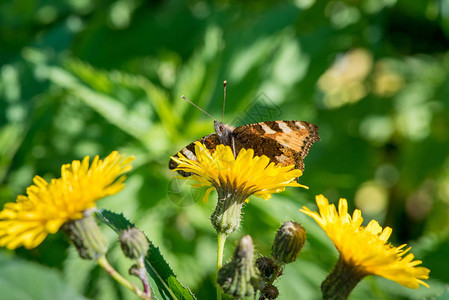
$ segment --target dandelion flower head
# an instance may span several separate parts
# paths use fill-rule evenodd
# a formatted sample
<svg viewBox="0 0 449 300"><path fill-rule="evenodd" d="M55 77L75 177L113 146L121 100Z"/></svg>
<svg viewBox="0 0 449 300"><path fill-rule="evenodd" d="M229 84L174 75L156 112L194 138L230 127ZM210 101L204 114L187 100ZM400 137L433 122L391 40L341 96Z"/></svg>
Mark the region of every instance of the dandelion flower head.
<svg viewBox="0 0 449 300"><path fill-rule="evenodd" d="M410 247L406 248L405 244L398 247L393 246L387 242L393 230L389 227L382 228L375 220L370 221L366 227L362 226L363 219L360 210L356 209L352 216L348 213L348 205L346 199L340 199L337 212L335 205L330 205L327 199L322 195L317 195L316 200L319 209L319 213L304 207L301 211L315 220L326 233L332 241L340 254L340 258L345 263L356 268L361 272L367 275L377 275L396 282L404 286L416 289L420 284L427 287L429 286L422 280L428 279L430 270L424 267L419 266L422 262L418 260L414 260L414 255L409 253Z"/></svg>
<svg viewBox="0 0 449 300"><path fill-rule="evenodd" d="M284 191L286 186L301 187L306 187L296 182L296 179L302 175L302 171L298 169L294 169L294 165L288 166L275 165L267 156L254 156L254 149L241 149L235 158L231 147L223 145L217 145L215 151L211 151L202 143L196 142L195 147L195 153L198 160L190 160L178 152L178 157L171 157L179 165L173 171L179 170L193 174L191 178L198 182L195 187L210 187L205 197L206 201L210 191L215 188L218 193L235 193L245 200L251 195L253 195L267 200L271 198L271 194Z"/></svg>
<svg viewBox="0 0 449 300"><path fill-rule="evenodd" d="M0 246L5 246L11 250L23 246L29 249L37 246L50 234L56 233L66 221L81 219L84 211L95 208L96 201L106 196L115 194L124 188L125 177L121 175L131 170L130 163L134 157L125 157L114 151L102 161L96 155L90 165L88 155L81 161L76 160L69 164L64 164L61 168L61 178L53 179L48 182L38 175L33 178L34 185L28 186L26 196L22 195L18 196L15 202L6 203L0 214Z"/></svg>

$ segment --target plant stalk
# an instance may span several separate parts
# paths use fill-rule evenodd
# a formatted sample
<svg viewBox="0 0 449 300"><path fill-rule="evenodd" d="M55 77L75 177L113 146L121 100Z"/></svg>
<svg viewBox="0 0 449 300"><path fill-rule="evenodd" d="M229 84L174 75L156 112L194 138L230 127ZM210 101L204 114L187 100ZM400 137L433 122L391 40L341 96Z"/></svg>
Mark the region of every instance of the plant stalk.
<svg viewBox="0 0 449 300"><path fill-rule="evenodd" d="M224 246L227 238L227 234L222 232L218 234L217 254L217 275L218 277L218 272L221 268L222 267L223 259ZM217 300L221 300L222 299L222 295L221 288L217 283Z"/></svg>
<svg viewBox="0 0 449 300"><path fill-rule="evenodd" d="M127 280L114 269L109 263L106 257L102 256L96 260L99 266L103 268L113 279L133 292L141 299L148 300L152 300L151 296L141 291L138 287Z"/></svg>

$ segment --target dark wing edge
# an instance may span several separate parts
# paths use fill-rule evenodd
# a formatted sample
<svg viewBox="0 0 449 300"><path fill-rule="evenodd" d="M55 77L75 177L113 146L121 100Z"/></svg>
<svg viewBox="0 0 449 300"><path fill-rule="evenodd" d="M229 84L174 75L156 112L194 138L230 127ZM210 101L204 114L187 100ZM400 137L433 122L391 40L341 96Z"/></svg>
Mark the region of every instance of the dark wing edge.
<svg viewBox="0 0 449 300"><path fill-rule="evenodd" d="M315 124L303 121L300 121L304 127L308 130L309 134L306 138L305 142L304 143L304 147L301 153L301 157L304 159L307 155L308 154L311 147L315 142L320 141L319 131L319 127Z"/></svg>
<svg viewBox="0 0 449 300"><path fill-rule="evenodd" d="M200 142L204 144L208 150L214 151L216 147L219 142L218 136L215 134L212 134L205 136L191 143L179 151L174 155L172 156L178 158L178 153L180 153L186 157L191 160L197 161L197 158L195 154L195 144L196 142ZM178 163L174 161L174 160L170 158L169 163L169 169L171 170L175 169L178 165ZM192 173L190 172L185 172L180 170L176 171L182 176L184 177L188 177L192 175Z"/></svg>

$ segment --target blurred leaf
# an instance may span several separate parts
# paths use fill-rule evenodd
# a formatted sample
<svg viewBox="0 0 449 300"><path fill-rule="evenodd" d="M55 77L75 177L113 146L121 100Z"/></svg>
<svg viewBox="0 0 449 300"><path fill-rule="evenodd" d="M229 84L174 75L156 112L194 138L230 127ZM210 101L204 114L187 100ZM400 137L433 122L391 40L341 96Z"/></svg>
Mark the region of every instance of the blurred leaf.
<svg viewBox="0 0 449 300"><path fill-rule="evenodd" d="M62 281L60 273L47 267L24 261L17 259L7 259L4 255L0 255L0 294L2 299L15 300L24 300L31 299L36 300L59 299L67 299L80 300L84 298L76 294L71 287Z"/></svg>
<svg viewBox="0 0 449 300"><path fill-rule="evenodd" d="M161 254L158 248L154 246L150 240L148 240L150 244L150 248L145 259L147 271L152 279L150 283L153 292L159 297L163 299L196 299L189 289L183 286L177 279L170 267ZM121 231L135 226L131 223L121 214L120 215L103 209L98 215L99 219L118 233Z"/></svg>
<svg viewBox="0 0 449 300"><path fill-rule="evenodd" d="M130 114L129 108L123 103L106 94L97 92L82 84L78 79L68 72L61 68L57 67L50 67L48 71L49 79L60 86L66 88L72 93L76 95L94 109L106 119L117 126L121 129L137 139L141 138L151 127L149 120L137 114Z"/></svg>
<svg viewBox="0 0 449 300"><path fill-rule="evenodd" d="M449 300L449 288L446 288L444 292L440 295L434 298L434 300Z"/></svg>
<svg viewBox="0 0 449 300"><path fill-rule="evenodd" d="M8 169L12 162L14 156L22 141L23 136L23 132L25 131L23 124L12 124L12 123L0 128L0 182L3 181Z"/></svg>

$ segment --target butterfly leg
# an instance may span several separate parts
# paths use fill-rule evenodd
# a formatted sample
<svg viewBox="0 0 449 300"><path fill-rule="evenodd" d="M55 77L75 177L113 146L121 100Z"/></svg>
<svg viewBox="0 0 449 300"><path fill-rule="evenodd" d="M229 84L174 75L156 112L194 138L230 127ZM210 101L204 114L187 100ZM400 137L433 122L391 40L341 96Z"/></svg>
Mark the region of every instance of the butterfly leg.
<svg viewBox="0 0 449 300"><path fill-rule="evenodd" d="M202 138L202 143L204 144L207 139L214 134L210 134Z"/></svg>
<svg viewBox="0 0 449 300"><path fill-rule="evenodd" d="M236 157L235 142L235 140L233 136L231 136L231 145L234 156L235 159Z"/></svg>

